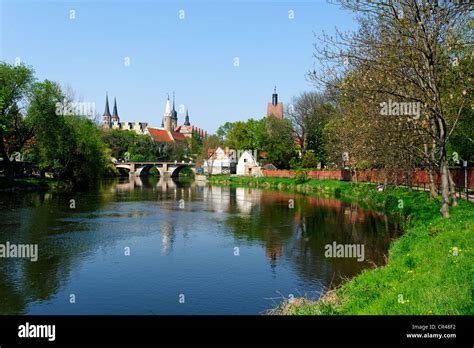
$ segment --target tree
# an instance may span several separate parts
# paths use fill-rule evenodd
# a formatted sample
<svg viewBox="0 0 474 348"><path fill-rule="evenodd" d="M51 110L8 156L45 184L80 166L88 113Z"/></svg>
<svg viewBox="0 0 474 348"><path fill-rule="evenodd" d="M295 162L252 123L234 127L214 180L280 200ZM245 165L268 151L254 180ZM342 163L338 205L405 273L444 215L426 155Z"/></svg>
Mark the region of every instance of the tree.
<svg viewBox="0 0 474 348"><path fill-rule="evenodd" d="M317 159L322 162L326 161L324 128L330 118L334 115L335 111L327 99L325 95L317 92L305 92L294 98L288 110L287 115L293 127L300 150L301 155L304 156L307 150L312 150Z"/></svg>
<svg viewBox="0 0 474 348"><path fill-rule="evenodd" d="M316 168L318 165L318 160L315 155L312 151L308 151L303 155L301 163L302 168Z"/></svg>
<svg viewBox="0 0 474 348"><path fill-rule="evenodd" d="M113 157L119 160L125 158L127 151L129 154L129 149L134 142L138 133L116 129L102 129L102 138L103 140L111 150L112 157Z"/></svg>
<svg viewBox="0 0 474 348"><path fill-rule="evenodd" d="M413 103L418 106L417 119L411 115L402 123L411 124L405 130L410 136L405 137L411 142L416 135L425 141L424 151L415 145L413 153L420 152L428 164L438 166L441 177L442 205L440 211L444 217L449 217L449 202L455 202L455 192L451 189L447 153L447 146L449 137L456 125L462 110L468 107L467 95L462 92L451 99L445 98L448 94L446 81L459 52L468 45L470 19L468 13L469 5L442 0L429 1L413 0L386 1L375 0L368 2L352 0L336 1L343 7L359 13L360 30L352 34L338 33L335 39L324 35L322 47L315 46L315 57L324 67L318 72L314 71L309 75L314 82L326 84L334 82L344 89L357 95L368 103L373 104L372 109L381 103L389 103L392 99L399 103ZM456 79L463 86L460 90L466 90L472 80L458 69ZM358 80L352 79L350 74L357 71ZM450 103L456 104L455 108L450 107ZM410 161L410 154L405 152Z"/></svg>
<svg viewBox="0 0 474 348"><path fill-rule="evenodd" d="M262 147L267 154L265 162L273 164L279 168L284 169L288 169L292 160L298 157L298 152L297 154L293 128L287 119L281 119L274 117L267 117L265 124L265 129L263 134Z"/></svg>
<svg viewBox="0 0 474 348"><path fill-rule="evenodd" d="M23 147L33 136L33 130L29 122L25 120L24 113L24 107L27 102L28 94L34 81L34 70L23 65L15 66L2 62L0 64L0 156L2 157L6 176L11 177L14 175L13 168L10 158L11 154L16 151L22 151Z"/></svg>
<svg viewBox="0 0 474 348"><path fill-rule="evenodd" d="M228 122L226 122L226 123L218 128L215 135L218 137L221 142L223 142L226 138L229 131L234 125L234 123Z"/></svg>
<svg viewBox="0 0 474 348"><path fill-rule="evenodd" d="M69 179L76 182L87 181L92 181L113 170L111 166L110 151L102 141L100 132L94 122L84 117L72 115L64 115L65 108L70 100L63 92L57 83L46 80L34 84L31 93L31 101L28 107L28 114L27 118L33 126L35 135L33 141L28 144L26 151L33 160L36 166L42 175L48 172L59 178Z"/></svg>
<svg viewBox="0 0 474 348"><path fill-rule="evenodd" d="M34 142L28 147L28 152L42 175L49 172L58 177L64 178L70 176L69 165L74 149L74 138L72 129L67 124L61 108L57 111L57 104L62 105L65 97L57 83L47 80L33 84L31 94L31 101L28 107L28 117L34 126L35 132Z"/></svg>

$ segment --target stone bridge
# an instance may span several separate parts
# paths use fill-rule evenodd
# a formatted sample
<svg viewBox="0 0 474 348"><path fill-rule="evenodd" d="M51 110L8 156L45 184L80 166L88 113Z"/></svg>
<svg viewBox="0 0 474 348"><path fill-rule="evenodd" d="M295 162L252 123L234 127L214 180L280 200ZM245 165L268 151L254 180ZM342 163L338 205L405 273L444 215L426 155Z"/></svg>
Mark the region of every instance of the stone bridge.
<svg viewBox="0 0 474 348"><path fill-rule="evenodd" d="M114 163L116 167L119 171L128 171L129 176L142 176L147 175L152 168L156 168L159 172L161 177L177 177L180 171L184 168L190 168L196 174L195 163L187 162L180 162L174 161L176 162L120 162Z"/></svg>

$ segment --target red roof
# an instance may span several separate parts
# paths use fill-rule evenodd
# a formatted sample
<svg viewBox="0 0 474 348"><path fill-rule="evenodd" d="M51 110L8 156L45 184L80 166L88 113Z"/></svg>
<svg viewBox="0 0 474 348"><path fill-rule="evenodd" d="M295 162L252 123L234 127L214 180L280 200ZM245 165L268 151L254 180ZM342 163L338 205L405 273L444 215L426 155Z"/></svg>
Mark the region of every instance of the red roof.
<svg viewBox="0 0 474 348"><path fill-rule="evenodd" d="M157 142L173 142L173 140L170 135L169 132L163 129L159 129L147 127L148 131L153 140Z"/></svg>
<svg viewBox="0 0 474 348"><path fill-rule="evenodd" d="M174 141L183 142L185 141L185 135L181 133L177 132L170 132L172 136L174 139Z"/></svg>
<svg viewBox="0 0 474 348"><path fill-rule="evenodd" d="M159 129L148 127L148 131L151 137L157 142L167 143L176 142L184 142L185 140L185 135L178 132L169 132L164 129Z"/></svg>

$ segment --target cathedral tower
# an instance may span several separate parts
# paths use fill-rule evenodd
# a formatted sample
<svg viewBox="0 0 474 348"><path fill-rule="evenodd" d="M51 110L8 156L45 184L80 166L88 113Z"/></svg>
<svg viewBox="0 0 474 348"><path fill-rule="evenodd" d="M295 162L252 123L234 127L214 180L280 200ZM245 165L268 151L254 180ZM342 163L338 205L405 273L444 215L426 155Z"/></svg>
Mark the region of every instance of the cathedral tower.
<svg viewBox="0 0 474 348"><path fill-rule="evenodd" d="M275 85L274 92L272 95L272 102L267 104L267 117L272 116L274 116L278 118L283 119L283 104L280 102L278 102L278 95L276 91L276 87Z"/></svg>
<svg viewBox="0 0 474 348"><path fill-rule="evenodd" d="M171 113L172 113L172 129L170 130L175 130L178 124L177 110L176 112L175 107L175 95L173 91L173 105Z"/></svg>
<svg viewBox="0 0 474 348"><path fill-rule="evenodd" d="M173 114L172 116L170 101L168 95L165 108L165 112L163 117L163 121L164 129L168 131L171 131L175 129L173 128L172 130L172 120Z"/></svg>
<svg viewBox="0 0 474 348"><path fill-rule="evenodd" d="M112 123L117 122L118 124L120 120L118 114L117 107L116 98L114 98L114 104L112 118L111 116Z"/></svg>
<svg viewBox="0 0 474 348"><path fill-rule="evenodd" d="M188 112L188 108L186 108L186 115L184 125L186 126L190 126L190 124Z"/></svg>
<svg viewBox="0 0 474 348"><path fill-rule="evenodd" d="M108 98L108 94L106 91L106 99L105 108L103 116L102 125L105 128L111 128L111 116L109 108Z"/></svg>

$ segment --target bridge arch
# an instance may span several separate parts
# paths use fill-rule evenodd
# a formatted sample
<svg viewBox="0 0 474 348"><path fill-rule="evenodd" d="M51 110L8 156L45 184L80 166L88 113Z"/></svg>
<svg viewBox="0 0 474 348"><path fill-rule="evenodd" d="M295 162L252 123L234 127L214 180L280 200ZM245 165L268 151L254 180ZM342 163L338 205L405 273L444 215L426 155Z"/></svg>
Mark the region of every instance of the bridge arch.
<svg viewBox="0 0 474 348"><path fill-rule="evenodd" d="M149 175L150 170L154 168L157 169L160 175L160 177L163 177L163 169L160 167L156 165L152 164L146 164L148 165L144 165L137 168L135 174L138 176L144 176Z"/></svg>
<svg viewBox="0 0 474 348"><path fill-rule="evenodd" d="M196 172L196 169L188 164L178 164L177 166L173 168L169 168L171 173L170 174L171 177L178 177L182 169L187 168L191 169L195 176Z"/></svg>
<svg viewBox="0 0 474 348"><path fill-rule="evenodd" d="M118 170L120 175L122 176L129 175L131 170L131 166L130 165L122 164L118 164L120 165L116 165L116 167Z"/></svg>

